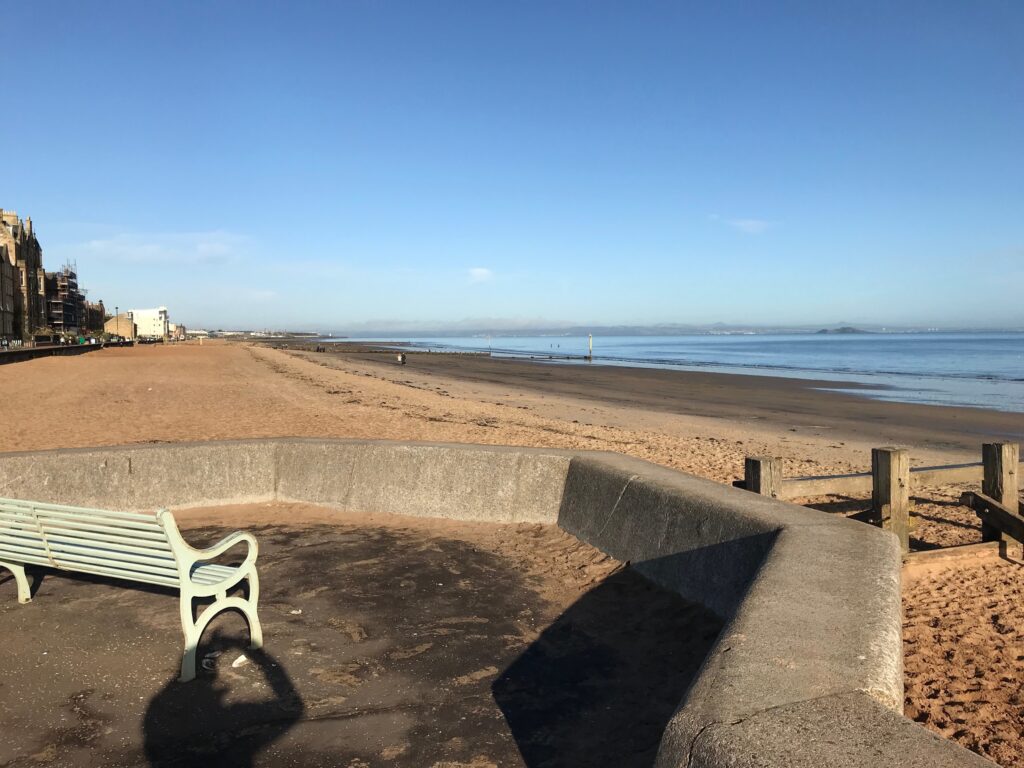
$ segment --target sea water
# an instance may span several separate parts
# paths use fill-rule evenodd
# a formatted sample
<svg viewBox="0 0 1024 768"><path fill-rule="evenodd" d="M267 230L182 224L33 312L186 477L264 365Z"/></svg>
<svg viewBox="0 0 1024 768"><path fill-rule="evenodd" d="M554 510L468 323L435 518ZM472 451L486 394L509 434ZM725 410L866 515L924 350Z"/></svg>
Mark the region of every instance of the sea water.
<svg viewBox="0 0 1024 768"><path fill-rule="evenodd" d="M1024 413L1024 333L883 333L875 334L700 335L688 336L602 336L593 339L593 363L600 364L777 376L837 382L827 388L843 390L843 381L858 385L853 394L894 401L976 407ZM478 337L456 338L419 338L393 339L421 349L489 352L495 356L523 357L582 365L588 352L587 336Z"/></svg>

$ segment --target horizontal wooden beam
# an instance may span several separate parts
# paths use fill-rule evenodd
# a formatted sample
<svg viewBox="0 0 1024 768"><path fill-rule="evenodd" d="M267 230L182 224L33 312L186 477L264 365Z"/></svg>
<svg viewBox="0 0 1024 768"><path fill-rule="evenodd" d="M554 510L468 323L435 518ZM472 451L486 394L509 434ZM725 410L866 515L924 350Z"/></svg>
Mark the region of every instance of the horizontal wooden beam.
<svg viewBox="0 0 1024 768"><path fill-rule="evenodd" d="M814 476L784 479L779 492L779 498L787 499L812 497L828 495L853 495L870 493L872 489L872 476L870 472L828 476ZM911 488L919 488L939 485L981 482L983 478L983 465L979 463L962 464L921 467L911 469Z"/></svg>
<svg viewBox="0 0 1024 768"><path fill-rule="evenodd" d="M984 524L991 526L1008 535L1020 542L1024 542L1024 516L1020 515L1021 509L1018 503L1018 510L1012 510L983 493L965 492L960 496L960 502L974 510Z"/></svg>

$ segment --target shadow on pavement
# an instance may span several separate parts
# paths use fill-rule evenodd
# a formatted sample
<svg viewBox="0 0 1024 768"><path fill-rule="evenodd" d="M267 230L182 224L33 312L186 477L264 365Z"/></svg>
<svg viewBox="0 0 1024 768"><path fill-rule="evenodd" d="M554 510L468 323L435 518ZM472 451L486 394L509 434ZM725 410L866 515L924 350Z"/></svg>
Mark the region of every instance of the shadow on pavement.
<svg viewBox="0 0 1024 768"><path fill-rule="evenodd" d="M611 575L570 607L492 684L492 692L506 719L528 768L553 768L557 766L614 765L623 768L646 768L653 765L662 734L717 636L722 624L712 613L652 584L629 568Z"/></svg>
<svg viewBox="0 0 1024 768"><path fill-rule="evenodd" d="M249 768L262 750L282 736L300 720L304 711L304 705L284 667L263 650L248 649L244 639L215 635L203 652L208 655L220 651L214 670L201 669L196 679L186 684L172 680L151 700L143 720L144 751L151 767L216 766L222 768ZM247 659L247 675L235 675L230 663L243 652ZM256 685L252 684L252 670L258 670ZM259 684L260 677L267 685Z"/></svg>

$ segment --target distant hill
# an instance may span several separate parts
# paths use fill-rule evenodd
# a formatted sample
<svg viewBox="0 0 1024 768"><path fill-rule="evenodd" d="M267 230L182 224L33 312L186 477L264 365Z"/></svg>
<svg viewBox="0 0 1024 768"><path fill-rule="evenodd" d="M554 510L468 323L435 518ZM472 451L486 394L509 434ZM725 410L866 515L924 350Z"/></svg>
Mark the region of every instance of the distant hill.
<svg viewBox="0 0 1024 768"><path fill-rule="evenodd" d="M818 334L868 334L873 332L849 326L844 326L834 329L822 329L815 332Z"/></svg>

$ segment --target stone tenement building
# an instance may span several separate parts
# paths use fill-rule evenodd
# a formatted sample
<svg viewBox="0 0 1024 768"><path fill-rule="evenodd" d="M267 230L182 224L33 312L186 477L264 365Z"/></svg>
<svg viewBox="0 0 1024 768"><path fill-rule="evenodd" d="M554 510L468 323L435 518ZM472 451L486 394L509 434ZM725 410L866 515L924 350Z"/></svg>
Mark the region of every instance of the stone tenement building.
<svg viewBox="0 0 1024 768"><path fill-rule="evenodd" d="M0 209L0 218L3 224L0 228L0 247L5 248L7 261L15 268L15 297L10 336L17 338L28 338L32 332L46 326L45 279L42 264L42 250L32 228L31 218L21 221L16 212Z"/></svg>
<svg viewBox="0 0 1024 768"><path fill-rule="evenodd" d="M37 333L79 334L87 330L103 330L104 310L102 301L94 304L86 301L84 293L78 289L76 269L69 263L58 272L46 273L43 268L41 247L33 231L31 217L22 221L14 211L0 209L0 299L0 338L28 340Z"/></svg>
<svg viewBox="0 0 1024 768"><path fill-rule="evenodd" d="M16 295L19 291L18 284L18 277L19 273L17 269L8 257L8 250L6 245L0 245L0 338L9 339L14 337L16 306Z"/></svg>

